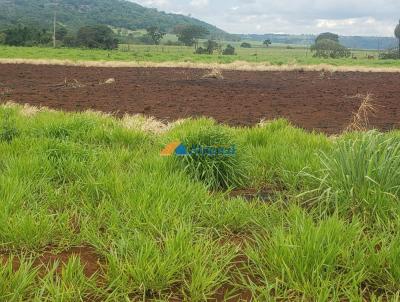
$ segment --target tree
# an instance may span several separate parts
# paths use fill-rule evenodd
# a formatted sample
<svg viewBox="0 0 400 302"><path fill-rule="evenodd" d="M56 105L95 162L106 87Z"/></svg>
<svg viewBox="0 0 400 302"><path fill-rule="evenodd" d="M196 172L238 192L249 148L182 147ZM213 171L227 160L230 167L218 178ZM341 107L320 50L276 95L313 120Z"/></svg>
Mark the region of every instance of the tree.
<svg viewBox="0 0 400 302"><path fill-rule="evenodd" d="M56 40L59 41L63 41L65 37L66 37L68 33L67 29L63 26L57 26L56 31Z"/></svg>
<svg viewBox="0 0 400 302"><path fill-rule="evenodd" d="M205 48L208 54L212 55L214 52L214 51L218 49L219 45L216 41L212 40L208 40L208 41L204 43Z"/></svg>
<svg viewBox="0 0 400 302"><path fill-rule="evenodd" d="M232 45L228 44L226 48L224 49L222 54L225 55L235 55L235 49Z"/></svg>
<svg viewBox="0 0 400 302"><path fill-rule="evenodd" d="M4 44L12 46L31 46L41 44L48 44L51 40L51 34L44 29L41 29L33 27L28 27L19 25L12 28L7 29L4 33Z"/></svg>
<svg viewBox="0 0 400 302"><path fill-rule="evenodd" d="M83 27L78 30L76 38L76 42L77 46L81 46L91 48L114 49L118 47L118 41L119 40L115 39L113 31L107 26L103 25L96 25L92 26L87 26Z"/></svg>
<svg viewBox="0 0 400 302"><path fill-rule="evenodd" d="M343 46L339 43L333 40L329 39L323 39L321 40L316 40L315 44L311 46L311 51L314 52L314 56L317 57L330 58L334 58L349 57L351 54L350 50Z"/></svg>
<svg viewBox="0 0 400 302"><path fill-rule="evenodd" d="M1 32L0 33L0 44L4 44L5 43L5 39L6 37L5 33Z"/></svg>
<svg viewBox="0 0 400 302"><path fill-rule="evenodd" d="M337 43L339 43L339 36L336 34L328 32L320 34L317 38L316 37L315 43L317 43L322 40L329 40L333 41Z"/></svg>
<svg viewBox="0 0 400 302"><path fill-rule="evenodd" d="M399 58L400 60L400 21L399 19L399 24L396 26L395 31L395 35L396 37L399 41L399 47L398 52Z"/></svg>
<svg viewBox="0 0 400 302"><path fill-rule="evenodd" d="M159 45L160 43L160 42L166 34L165 32L161 31L158 27L154 26L153 26L146 29L147 33L147 34L151 39L154 43L155 45Z"/></svg>
<svg viewBox="0 0 400 302"><path fill-rule="evenodd" d="M272 44L272 43L270 39L268 39L264 41L263 44L264 45L267 47L270 47L268 46Z"/></svg>
<svg viewBox="0 0 400 302"><path fill-rule="evenodd" d="M245 48L250 48L253 46L249 43L245 42L243 42L240 47Z"/></svg>
<svg viewBox="0 0 400 302"><path fill-rule="evenodd" d="M193 25L187 25L183 26L177 26L174 31L177 36L178 36L178 40L187 46L191 46L195 45L195 46L197 50L198 41L196 40L203 38L209 34L208 30L201 26Z"/></svg>

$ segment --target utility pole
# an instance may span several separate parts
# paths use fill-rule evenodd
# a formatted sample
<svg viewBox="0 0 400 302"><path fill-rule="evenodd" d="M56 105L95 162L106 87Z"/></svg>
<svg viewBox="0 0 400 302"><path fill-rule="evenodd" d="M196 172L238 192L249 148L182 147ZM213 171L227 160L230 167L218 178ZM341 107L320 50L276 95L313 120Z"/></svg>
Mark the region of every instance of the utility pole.
<svg viewBox="0 0 400 302"><path fill-rule="evenodd" d="M56 8L54 11L53 27L53 47L56 48Z"/></svg>

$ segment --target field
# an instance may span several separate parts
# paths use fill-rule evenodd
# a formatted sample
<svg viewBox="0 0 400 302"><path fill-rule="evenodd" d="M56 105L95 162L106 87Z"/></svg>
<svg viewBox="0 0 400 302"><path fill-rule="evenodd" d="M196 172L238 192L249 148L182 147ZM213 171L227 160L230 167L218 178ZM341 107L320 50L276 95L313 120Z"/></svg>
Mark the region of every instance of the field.
<svg viewBox="0 0 400 302"><path fill-rule="evenodd" d="M0 46L0 133L0 292L0 301L166 301L171 302L360 301L400 301L400 153L399 62L367 58L378 53L356 52L358 59L324 60L313 58L305 48L290 49L283 47L239 49L236 56L195 56L189 48L173 47L122 46L118 51L36 48L15 48Z"/></svg>
<svg viewBox="0 0 400 302"><path fill-rule="evenodd" d="M126 114L142 114L155 117L160 120L172 121L183 118L207 116L231 125L251 126L265 119L287 118L295 125L311 131L314 130L330 134L341 132L350 121L352 113L357 110L361 103L360 95L372 94L377 112L369 117L371 126L383 130L389 130L400 126L400 110L398 106L398 84L400 80L400 73L371 73L359 72L355 73L333 72L266 72L222 71L222 79L206 78L210 71L201 69L145 68L99 68L52 66L38 66L19 64L2 64L0 70L0 100L12 100L21 104L28 103L35 106L47 106L51 108L73 111L95 110L114 113L120 117ZM116 82L105 84L106 79L112 79Z"/></svg>
<svg viewBox="0 0 400 302"><path fill-rule="evenodd" d="M356 301L398 301L400 293L399 281L400 211L399 195L400 175L400 132L355 132L332 136L307 132L292 126L284 120L275 120L250 127L232 128L205 118L184 120L168 124L140 116L126 116L122 119L95 112L69 113L8 103L1 106L0 141L0 242L1 246L0 295L2 301ZM237 151L235 156L200 157L161 157L160 153L167 144L178 139L186 144L215 144L234 145Z"/></svg>
<svg viewBox="0 0 400 302"><path fill-rule="evenodd" d="M225 64L240 61L255 63L261 63L275 65L279 66L284 65L299 65L301 66L322 64L336 66L356 66L389 68L400 67L400 60L378 60L378 51L370 51L354 50L353 53L357 59L350 58L340 59L323 59L313 57L308 48L302 47L289 47L282 45L277 45L269 48L259 47L255 47L250 49L240 48L238 44L233 43L236 47L237 54L233 56L213 55L195 55L193 48L177 46L154 46L132 45L121 45L119 49L114 51L59 48L58 49L37 47L16 47L0 46L0 58L5 59L51 59L81 61L111 61L134 62L180 62L203 63L218 63ZM368 56L374 58L369 60Z"/></svg>

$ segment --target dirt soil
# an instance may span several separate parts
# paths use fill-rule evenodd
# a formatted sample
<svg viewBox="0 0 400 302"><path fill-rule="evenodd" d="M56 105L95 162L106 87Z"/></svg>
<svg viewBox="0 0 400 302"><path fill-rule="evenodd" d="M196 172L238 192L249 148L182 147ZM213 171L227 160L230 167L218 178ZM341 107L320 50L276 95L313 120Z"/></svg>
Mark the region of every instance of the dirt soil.
<svg viewBox="0 0 400 302"><path fill-rule="evenodd" d="M11 100L18 103L25 103L70 111L81 111L90 109L113 113L117 115L142 113L166 121L171 121L181 118L204 116L213 117L218 121L232 125L254 125L263 119L286 118L296 125L309 130L315 130L331 134L341 132L350 121L352 112L356 111L361 100L353 97L358 94L373 94L377 111L375 116L370 118L371 125L382 130L388 130L400 127L400 73L322 72L269 72L223 71L223 79L208 79L202 77L209 71L197 69L161 68L97 68L57 66L43 66L4 64L0 66L0 102Z"/></svg>

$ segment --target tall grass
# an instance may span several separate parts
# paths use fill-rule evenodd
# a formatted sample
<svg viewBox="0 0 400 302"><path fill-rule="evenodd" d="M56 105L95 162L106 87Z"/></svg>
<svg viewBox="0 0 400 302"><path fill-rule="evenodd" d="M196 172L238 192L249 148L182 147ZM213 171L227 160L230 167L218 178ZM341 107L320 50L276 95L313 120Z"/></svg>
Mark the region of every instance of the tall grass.
<svg viewBox="0 0 400 302"><path fill-rule="evenodd" d="M399 133L351 133L335 138L303 131L282 120L270 122L251 128L229 128L208 119L189 120L172 125L162 131L152 131L140 124L131 123L93 112L69 113L45 110L29 110L23 106L0 106L1 129L17 129L18 134L0 141L0 295L1 301L146 301L223 301L222 296L251 296L253 301L287 300L304 301L396 301L400 295L399 277L400 209L398 205ZM165 145L178 139L187 144L237 144L237 157L164 158L159 155ZM229 196L229 189L235 186L245 188L273 187L279 197L264 202ZM96 254L95 261L82 252L64 259L57 255L78 246L88 248ZM97 272L90 276L85 273L88 263L96 267ZM55 262L43 261L50 252Z"/></svg>
<svg viewBox="0 0 400 302"><path fill-rule="evenodd" d="M372 131L370 132L350 135L339 140L331 153L321 153L321 161L323 168L322 175L319 179L321 194L317 200L318 206L324 210L333 211L337 209L341 212L366 215L370 217L377 215L381 217L390 217L394 209L398 209L400 182L400 142L398 138L394 137L389 138L383 134Z"/></svg>

